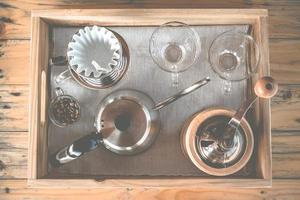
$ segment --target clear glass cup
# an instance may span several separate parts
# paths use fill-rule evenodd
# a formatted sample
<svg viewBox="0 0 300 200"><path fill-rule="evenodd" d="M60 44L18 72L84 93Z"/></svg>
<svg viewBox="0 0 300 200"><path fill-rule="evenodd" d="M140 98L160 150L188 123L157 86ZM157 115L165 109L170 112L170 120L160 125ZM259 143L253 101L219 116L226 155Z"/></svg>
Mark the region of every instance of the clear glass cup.
<svg viewBox="0 0 300 200"><path fill-rule="evenodd" d="M224 81L223 86L224 94L231 94L232 81L241 81L247 79L257 72L258 67L260 59L260 51L259 47L252 36L235 30L230 30L232 31L225 32L215 38L211 45L209 49L209 61L212 68Z"/></svg>
<svg viewBox="0 0 300 200"><path fill-rule="evenodd" d="M78 101L73 97L69 95L65 95L62 89L58 87L55 89L55 93L56 97L51 101L49 109L49 117L52 122L56 125L60 127L63 127L71 124L79 120L80 116L80 107Z"/></svg>
<svg viewBox="0 0 300 200"><path fill-rule="evenodd" d="M157 28L153 33L150 39L149 50L153 60L159 67L165 71L172 73L172 85L177 87L179 83L178 79L179 73L184 71L188 69L191 65L195 63L200 53L201 48L200 39L198 35L195 30L186 24L181 22L174 22L176 21L166 23Z"/></svg>

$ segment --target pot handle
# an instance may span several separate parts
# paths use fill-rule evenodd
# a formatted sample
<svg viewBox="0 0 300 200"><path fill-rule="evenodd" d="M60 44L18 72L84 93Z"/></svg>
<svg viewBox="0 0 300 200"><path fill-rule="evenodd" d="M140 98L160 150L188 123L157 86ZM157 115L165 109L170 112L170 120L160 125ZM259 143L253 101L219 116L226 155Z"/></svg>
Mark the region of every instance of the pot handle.
<svg viewBox="0 0 300 200"><path fill-rule="evenodd" d="M157 104L151 109L155 110L158 110L166 106L182 97L188 94L205 85L210 81L210 77L207 77L203 79L194 83L194 84L183 90L172 96Z"/></svg>
<svg viewBox="0 0 300 200"><path fill-rule="evenodd" d="M102 137L101 133L94 132L84 136L80 138L71 144L63 148L56 153L51 156L50 157L50 164L54 167L58 167L64 164L74 160L78 158L86 153L95 149L102 143Z"/></svg>

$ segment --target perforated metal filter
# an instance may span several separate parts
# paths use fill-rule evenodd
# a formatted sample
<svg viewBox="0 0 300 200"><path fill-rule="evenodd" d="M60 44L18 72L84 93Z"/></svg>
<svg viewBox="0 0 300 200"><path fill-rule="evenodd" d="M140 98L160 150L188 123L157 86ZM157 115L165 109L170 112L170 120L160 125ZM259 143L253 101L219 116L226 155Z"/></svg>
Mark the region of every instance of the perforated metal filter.
<svg viewBox="0 0 300 200"><path fill-rule="evenodd" d="M103 27L94 26L92 27L87 27L80 29L77 33L73 35L72 40L69 44L68 47L67 55L70 67L78 74L87 78L98 78L102 76L102 75L106 75L113 71L113 70L118 64L122 54L122 50L121 45L119 41L115 35L109 30Z"/></svg>

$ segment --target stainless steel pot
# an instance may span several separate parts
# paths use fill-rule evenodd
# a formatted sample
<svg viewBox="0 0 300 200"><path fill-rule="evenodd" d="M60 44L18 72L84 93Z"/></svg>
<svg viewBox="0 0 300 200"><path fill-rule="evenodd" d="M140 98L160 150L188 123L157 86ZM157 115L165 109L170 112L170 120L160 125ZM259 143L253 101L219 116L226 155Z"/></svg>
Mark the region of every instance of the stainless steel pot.
<svg viewBox="0 0 300 200"><path fill-rule="evenodd" d="M95 121L96 132L87 135L77 140L72 144L65 147L50 157L51 164L56 167L69 162L77 158L103 144L108 150L121 155L133 155L141 152L149 148L154 141L160 130L160 124L159 111L157 111L180 98L205 85L211 80L208 77L195 83L191 86L157 104L148 96L140 91L132 90L122 90L116 91L107 96L100 104Z"/></svg>

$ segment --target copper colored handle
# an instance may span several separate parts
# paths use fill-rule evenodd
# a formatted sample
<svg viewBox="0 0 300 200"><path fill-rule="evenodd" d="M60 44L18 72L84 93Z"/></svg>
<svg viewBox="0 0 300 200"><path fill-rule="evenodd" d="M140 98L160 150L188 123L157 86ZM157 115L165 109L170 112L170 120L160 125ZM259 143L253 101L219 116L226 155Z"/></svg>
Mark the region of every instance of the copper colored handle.
<svg viewBox="0 0 300 200"><path fill-rule="evenodd" d="M265 98L266 99L271 98L277 93L278 89L278 85L276 81L271 77L270 76L266 76L264 77L263 77L256 82L254 89L256 95L261 98Z"/></svg>
<svg viewBox="0 0 300 200"><path fill-rule="evenodd" d="M247 112L249 109L257 99L258 97L266 99L268 99L272 97L277 93L278 89L278 84L272 77L267 76L260 78L256 83L254 89L256 95L251 98L250 99L245 101L240 107L236 113L232 118L228 124L236 128L239 126L241 120Z"/></svg>
<svg viewBox="0 0 300 200"><path fill-rule="evenodd" d="M243 102L241 106L228 123L224 129L224 133L223 137L224 141L224 146L226 147L230 147L232 139L234 135L236 130L239 126L242 119L253 104L259 97L261 98L268 99L272 97L277 93L278 89L278 85L275 80L271 77L267 76L260 78L256 83L254 88L255 94L253 97Z"/></svg>

